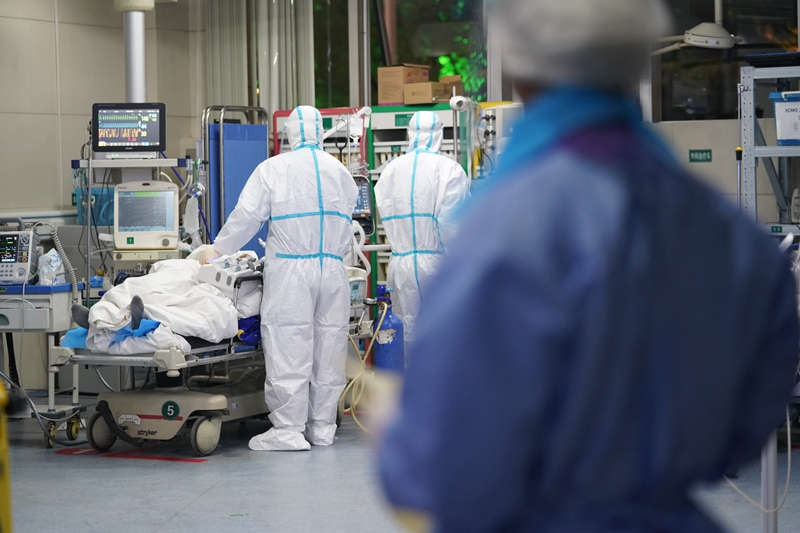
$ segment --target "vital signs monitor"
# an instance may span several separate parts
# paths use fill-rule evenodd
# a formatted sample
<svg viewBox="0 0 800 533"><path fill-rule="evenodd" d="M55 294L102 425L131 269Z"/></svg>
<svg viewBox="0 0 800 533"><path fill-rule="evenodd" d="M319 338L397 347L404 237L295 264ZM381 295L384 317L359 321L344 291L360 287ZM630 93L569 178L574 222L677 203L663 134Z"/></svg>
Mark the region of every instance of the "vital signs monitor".
<svg viewBox="0 0 800 533"><path fill-rule="evenodd" d="M115 186L114 193L114 229L115 245L117 249L176 249L179 238L179 191L176 184L160 181L143 181L139 182L127 182Z"/></svg>
<svg viewBox="0 0 800 533"><path fill-rule="evenodd" d="M140 103L106 104L99 103L92 106L92 148L94 152L117 152L121 153L140 152L162 152L166 150L166 120L165 103Z"/></svg>

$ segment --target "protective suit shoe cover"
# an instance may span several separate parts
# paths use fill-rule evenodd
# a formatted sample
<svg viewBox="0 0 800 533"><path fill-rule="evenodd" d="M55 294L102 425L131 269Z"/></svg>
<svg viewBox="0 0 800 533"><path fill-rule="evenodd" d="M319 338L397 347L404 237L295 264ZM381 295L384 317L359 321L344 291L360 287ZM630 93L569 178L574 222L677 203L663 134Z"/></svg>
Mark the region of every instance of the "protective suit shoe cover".
<svg viewBox="0 0 800 533"><path fill-rule="evenodd" d="M322 425L311 425L307 426L305 434L306 439L311 445L320 446L328 446L333 444L335 434L337 427L335 424L326 424Z"/></svg>
<svg viewBox="0 0 800 533"><path fill-rule="evenodd" d="M266 432L255 436L249 441L249 449L256 451L300 451L309 450L311 445L306 440L301 432L292 430L272 428Z"/></svg>

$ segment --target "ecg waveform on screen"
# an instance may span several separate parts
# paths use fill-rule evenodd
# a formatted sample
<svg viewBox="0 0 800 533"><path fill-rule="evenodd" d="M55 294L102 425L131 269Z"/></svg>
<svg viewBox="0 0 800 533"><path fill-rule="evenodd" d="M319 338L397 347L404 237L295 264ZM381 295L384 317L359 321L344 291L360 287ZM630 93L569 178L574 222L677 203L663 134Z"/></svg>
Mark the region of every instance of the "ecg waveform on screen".
<svg viewBox="0 0 800 533"><path fill-rule="evenodd" d="M101 115L98 118L98 146L121 146L158 144L158 113L148 113L139 114L133 113L110 113L105 116Z"/></svg>

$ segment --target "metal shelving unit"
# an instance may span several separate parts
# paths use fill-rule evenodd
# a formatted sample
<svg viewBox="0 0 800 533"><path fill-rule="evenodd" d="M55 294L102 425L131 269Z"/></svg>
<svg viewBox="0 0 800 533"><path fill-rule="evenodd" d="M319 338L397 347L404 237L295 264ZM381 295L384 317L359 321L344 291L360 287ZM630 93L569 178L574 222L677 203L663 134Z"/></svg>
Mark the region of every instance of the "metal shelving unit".
<svg viewBox="0 0 800 533"><path fill-rule="evenodd" d="M800 66L763 68L747 67L741 68L741 114L742 180L739 195L742 210L757 222L757 164L760 159L764 163L778 206L780 220L775 224L765 224L764 229L774 235L779 236L794 232L800 227L792 224L790 208L792 191L791 158L800 157L800 146L768 146L755 114L755 90L757 80L776 80L777 88L788 87L788 80L800 79ZM777 468L777 436L774 432L762 450L761 461L761 505L767 509L777 509L778 497ZM778 513L762 513L762 532L767 533L778 533ZM778 158L777 169L771 158Z"/></svg>
<svg viewBox="0 0 800 533"><path fill-rule="evenodd" d="M768 146L755 114L755 88L757 80L783 80L800 79L800 67L774 67L768 68L742 67L741 72L741 112L742 116L741 127L741 140L743 152L742 167L742 186L739 192L742 210L752 218L757 221L757 165L759 159L763 162L776 199L779 212L779 224L791 224L790 206L792 191L791 164L789 159L800 156L800 146ZM778 158L777 167L771 158Z"/></svg>

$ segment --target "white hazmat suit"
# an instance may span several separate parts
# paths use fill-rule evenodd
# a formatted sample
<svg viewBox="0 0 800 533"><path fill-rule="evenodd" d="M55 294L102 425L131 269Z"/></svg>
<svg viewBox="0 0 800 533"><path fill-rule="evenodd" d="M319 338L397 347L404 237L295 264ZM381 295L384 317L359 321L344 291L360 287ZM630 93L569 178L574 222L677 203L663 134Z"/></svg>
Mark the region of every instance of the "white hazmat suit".
<svg viewBox="0 0 800 533"><path fill-rule="evenodd" d="M405 346L407 350L421 302L419 289L435 272L446 243L455 231L454 218L459 205L469 194L469 179L460 165L448 157L439 154L443 137L441 121L435 112L422 111L413 114L408 127L409 146L406 154L390 162L382 173L375 187L376 204L392 250L387 277L387 286L394 289L393 303L394 311L403 321Z"/></svg>
<svg viewBox="0 0 800 533"><path fill-rule="evenodd" d="M352 240L351 216L358 196L357 186L345 167L332 156L321 150L322 120L319 111L309 105L294 109L287 122L287 130L292 152L270 158L257 167L243 189L236 206L214 243L215 251L224 254L232 253L254 236L263 222L270 221L265 251L264 286L261 312L262 336L266 366L265 396L273 427L265 433L252 438L249 445L252 450L304 450L313 445L329 445L333 442L338 401L345 385L345 366L349 312L349 285L343 258Z"/></svg>

